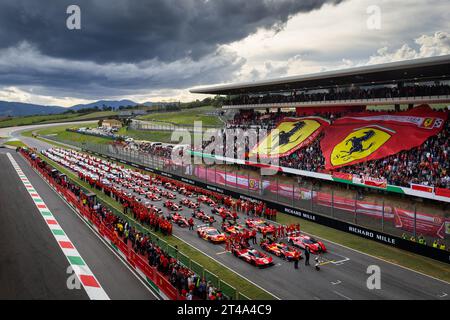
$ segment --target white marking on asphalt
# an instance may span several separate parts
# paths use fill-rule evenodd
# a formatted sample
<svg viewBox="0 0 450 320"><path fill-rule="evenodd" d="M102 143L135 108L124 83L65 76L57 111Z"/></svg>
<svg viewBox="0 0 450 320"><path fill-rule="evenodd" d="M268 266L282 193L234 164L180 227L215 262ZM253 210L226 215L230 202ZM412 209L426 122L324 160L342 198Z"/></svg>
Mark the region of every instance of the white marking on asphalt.
<svg viewBox="0 0 450 320"><path fill-rule="evenodd" d="M116 251L112 249L105 239L98 234L93 227L88 224L85 218L80 216L81 214L78 209L74 209L70 203L60 194L54 190L52 186L44 179L42 179L50 188L54 192L59 196L76 215L94 234L98 238L101 240L101 241L119 260L137 279L149 292L153 294L156 299L161 300L161 297L154 292L148 285L147 283L143 281L141 277L137 273L137 272L130 267ZM32 170L39 174L33 167Z"/></svg>
<svg viewBox="0 0 450 320"><path fill-rule="evenodd" d="M440 295L438 295L439 298L443 298L447 296L448 294L444 292Z"/></svg>
<svg viewBox="0 0 450 320"><path fill-rule="evenodd" d="M450 282L443 280L421 272L398 264L384 259L355 249L342 244L337 243L333 241L327 239L323 237L315 236L314 234L310 233L304 232L305 234L310 235L314 237L319 238L325 241L354 252L373 258L398 267L407 270L411 272L416 273L421 275L441 282L446 284L450 284ZM335 230L338 231L340 230Z"/></svg>
<svg viewBox="0 0 450 320"><path fill-rule="evenodd" d="M334 260L330 262L336 265L340 265L344 264L344 262L351 260L348 258L346 258L338 261L334 261Z"/></svg>
<svg viewBox="0 0 450 320"><path fill-rule="evenodd" d="M264 288L248 278L240 274L234 270L223 263L219 261L205 252L201 251L187 241L174 234L172 234L172 236L183 242L187 244L191 247L200 252L204 255L213 260L217 263L229 270L235 274L246 280L255 286L274 297L275 299L280 300L282 300L274 294L265 289Z"/></svg>
<svg viewBox="0 0 450 320"><path fill-rule="evenodd" d="M98 280L90 269L88 265L76 248L74 244L67 235L63 228L58 223L56 218L35 189L19 165L11 154L7 152L7 156L19 177L23 177L25 179L20 179L24 185L35 204L38 210L40 215L44 220L51 233L58 244L58 246L63 253L83 287L90 300L110 300L110 299ZM68 242L73 247L70 249L65 249L60 242L62 240ZM95 284L82 282L87 277L96 283ZM48 219L42 215L42 211L47 211L50 215ZM74 262L73 259L78 259L82 262ZM32 193L36 193L37 197L33 197ZM58 230L61 234L54 234ZM34 199L40 199L39 203Z"/></svg>
<svg viewBox="0 0 450 320"><path fill-rule="evenodd" d="M352 300L352 299L344 295L343 294L336 291L333 291L334 293L348 300Z"/></svg>
<svg viewBox="0 0 450 320"><path fill-rule="evenodd" d="M229 251L224 251L216 253L218 255L224 254L228 252Z"/></svg>
<svg viewBox="0 0 450 320"><path fill-rule="evenodd" d="M341 280L336 280L335 282L331 282L332 285L337 285L343 282L339 281Z"/></svg>

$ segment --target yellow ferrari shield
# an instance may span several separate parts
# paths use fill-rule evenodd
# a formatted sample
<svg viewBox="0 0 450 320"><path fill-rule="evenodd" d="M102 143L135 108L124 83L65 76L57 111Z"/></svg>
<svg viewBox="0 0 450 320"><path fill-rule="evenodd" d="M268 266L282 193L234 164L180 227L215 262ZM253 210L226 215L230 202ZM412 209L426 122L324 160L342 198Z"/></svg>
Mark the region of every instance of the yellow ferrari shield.
<svg viewBox="0 0 450 320"><path fill-rule="evenodd" d="M377 150L391 138L391 134L388 132L376 127L363 127L355 130L349 134L339 143L333 148L330 161L333 166L339 166L350 163L356 160L362 159L367 157Z"/></svg>
<svg viewBox="0 0 450 320"><path fill-rule="evenodd" d="M321 126L321 123L312 119L300 119L297 121L283 121L273 130L254 148L250 151L250 155L253 156L257 154L271 156L278 156L287 153L303 142Z"/></svg>

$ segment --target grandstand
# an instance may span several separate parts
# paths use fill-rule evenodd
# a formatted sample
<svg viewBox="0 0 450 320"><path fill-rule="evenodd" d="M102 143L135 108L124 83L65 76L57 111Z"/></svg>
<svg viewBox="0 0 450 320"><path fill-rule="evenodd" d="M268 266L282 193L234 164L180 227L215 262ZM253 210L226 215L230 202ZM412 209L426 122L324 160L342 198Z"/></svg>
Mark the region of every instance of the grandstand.
<svg viewBox="0 0 450 320"><path fill-rule="evenodd" d="M299 76L286 77L274 80L268 80L245 83L214 86L190 89L191 93L222 95L226 96L226 103L222 108L227 109L237 109L296 108L298 113L316 113L321 107L322 112L336 112L344 110L360 109L370 105L395 105L398 109L401 104L440 103L450 103L450 55L359 67Z"/></svg>
<svg viewBox="0 0 450 320"><path fill-rule="evenodd" d="M193 149L193 156L212 157L239 165L237 169L228 168L229 173L260 167L264 156L259 152L264 141L274 141L273 129L277 128L280 142L283 134L289 133L283 151L280 146L274 156L279 158L275 190L277 200L284 199L280 189L285 188L290 193L284 201L289 202L291 198L313 199L316 211L322 206L338 206L329 202L339 202L334 197L338 194L342 195L340 207L346 206L349 213L358 210L355 200L371 200L366 205L384 207L386 198L394 211L392 216L396 228L411 231L406 237L415 241L418 234L404 224L402 215L416 216L418 210L425 212L424 219L431 217L437 221L435 231L439 230L439 238L448 240L450 231L450 218L447 213L450 200L450 183L449 146L450 124L448 120L450 97L450 55L325 72L315 74L237 84L222 85L191 89L192 93L212 94L226 96L223 108L234 114L219 135L223 140L224 149L223 154L209 153L205 150L214 150L211 145L221 139L214 138ZM239 153L237 144L230 146L225 143L228 130L237 128L246 129L268 130L263 140L251 141L245 138L245 153ZM263 178L259 181L270 189L274 178ZM343 192L340 183L355 190L354 195ZM428 232L428 245L432 242L438 232ZM310 125L316 125L314 130L307 131ZM379 199L379 192L383 193L383 203ZM330 215L330 209L319 213ZM305 182L309 185L305 190L301 191ZM367 222L367 226L374 228L373 222ZM300 207L307 208L298 201ZM311 195L302 196L303 192Z"/></svg>
<svg viewBox="0 0 450 320"><path fill-rule="evenodd" d="M449 195L450 181L448 174L448 141L449 133L448 110L434 111L425 105L437 103L444 104L450 102L450 56L436 57L354 68L309 75L233 85L226 85L195 89L190 92L225 95L228 102L223 108L239 110L228 124L226 128L245 128L254 127L268 129L289 127L286 119L292 122L300 117L317 116L328 120L331 125L320 132L311 143L280 156L280 166L287 172L305 175L302 171L332 174L336 172L352 174L385 180L387 184L419 191L409 193L419 195L434 188L438 190L436 199L446 201ZM438 130L428 130L429 135L409 147L406 144L397 148L398 152L380 153L374 157L374 153L340 165L330 165L324 156L323 137L333 128L340 129L332 123L346 124L342 122L353 114L372 116L367 111L367 107L372 105L392 105L398 113L388 113L406 118L412 116L426 118L431 117L443 120ZM400 112L400 106L407 104L409 111ZM380 118L381 113L376 112L378 122L382 123L387 122ZM403 127L405 135L411 133L412 128ZM256 145L246 145L247 151L251 151ZM419 108L412 108L419 103L423 105ZM250 160L247 152L246 159L239 160Z"/></svg>

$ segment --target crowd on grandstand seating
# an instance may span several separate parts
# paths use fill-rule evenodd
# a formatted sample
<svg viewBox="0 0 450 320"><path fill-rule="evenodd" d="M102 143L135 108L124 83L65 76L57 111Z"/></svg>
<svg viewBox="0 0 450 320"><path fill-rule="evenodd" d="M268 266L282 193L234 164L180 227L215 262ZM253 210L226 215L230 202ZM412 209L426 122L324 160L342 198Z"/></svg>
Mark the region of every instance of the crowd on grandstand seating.
<svg viewBox="0 0 450 320"><path fill-rule="evenodd" d="M376 178L385 178L389 184L407 187L412 183L421 184L444 188L450 188L450 172L449 157L450 147L449 143L450 131L450 121L447 121L443 129L439 134L428 139L422 146L381 159L340 168L338 172L345 172L357 175L367 175ZM325 163L320 146L320 142L323 135L319 135L317 139L307 147L298 150L288 156L279 159L280 166L315 172L323 172ZM268 129L272 129L284 117L293 115L288 113L256 113L252 111L243 111L235 116L227 128L247 128L251 126L260 126L263 122ZM328 119L332 122L342 116L342 113L326 113L319 116ZM225 130L220 133L225 147L226 143ZM203 148L207 147L215 138L203 143ZM246 145L247 153L254 145ZM235 147L235 155L242 154L237 152ZM228 151L224 150L224 154Z"/></svg>
<svg viewBox="0 0 450 320"><path fill-rule="evenodd" d="M338 171L362 176L366 175L376 178L385 178L389 184L407 187L412 183L421 184L443 188L450 188L449 151L450 121L447 121L443 129L439 134L428 139L422 146L381 159L340 168ZM247 153L253 148L256 141L251 141L246 136L243 141L235 137L235 141L244 142L243 148L240 144L234 143L234 150L227 150L226 129L246 129L250 128L272 130L284 117L303 116L292 112L267 112L263 113L251 111L241 111L235 115L233 119L228 122L225 128L219 131L218 135L214 136L209 140L203 141L201 147L194 150L202 151L217 139L221 139L225 147L223 155L235 157ZM320 142L323 135L320 136L308 146L300 149L289 155L279 159L279 166L315 172L324 172L325 160L321 152ZM159 143L141 142L126 143L126 147L169 160L172 154L173 146ZM346 113L332 113L314 114L328 120L332 123ZM180 148L180 156L184 150ZM214 150L210 150L212 154L216 154Z"/></svg>
<svg viewBox="0 0 450 320"><path fill-rule="evenodd" d="M367 88L358 87L342 89L337 90L333 88L329 89L317 90L309 92L307 91L294 91L282 94L240 95L229 100L226 104L233 105L258 104L271 103L309 102L320 101L346 100L357 99L365 99L388 98L422 96L450 95L450 85L438 84L434 85L407 85L402 87L390 86Z"/></svg>

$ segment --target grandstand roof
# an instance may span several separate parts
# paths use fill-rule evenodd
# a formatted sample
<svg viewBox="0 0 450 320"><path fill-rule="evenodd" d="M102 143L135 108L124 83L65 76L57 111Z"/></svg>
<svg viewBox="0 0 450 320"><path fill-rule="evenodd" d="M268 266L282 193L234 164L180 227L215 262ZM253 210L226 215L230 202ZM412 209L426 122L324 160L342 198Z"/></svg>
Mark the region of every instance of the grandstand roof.
<svg viewBox="0 0 450 320"><path fill-rule="evenodd" d="M251 82L194 88L189 91L193 93L227 95L253 93L284 91L293 89L322 88L355 84L374 84L391 83L399 80L420 81L444 79L445 80L450 79L450 55L444 55L442 56L426 58L365 66L322 72L318 73Z"/></svg>

